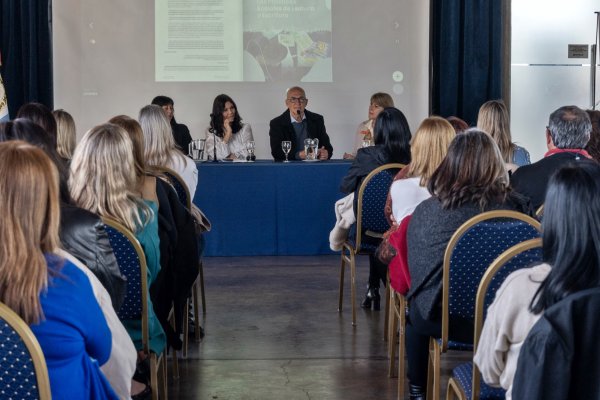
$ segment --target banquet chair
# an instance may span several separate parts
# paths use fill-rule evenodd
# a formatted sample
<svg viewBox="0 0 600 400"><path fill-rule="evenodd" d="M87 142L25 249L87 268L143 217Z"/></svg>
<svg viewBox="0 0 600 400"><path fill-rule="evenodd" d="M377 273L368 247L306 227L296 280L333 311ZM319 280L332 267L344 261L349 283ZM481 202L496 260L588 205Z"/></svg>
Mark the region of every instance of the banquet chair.
<svg viewBox="0 0 600 400"><path fill-rule="evenodd" d="M348 237L343 244L341 252L341 262L339 292L338 311L342 312L344 281L344 275L346 264L350 264L351 282L352 326L356 326L356 268L355 264L356 256L360 254L373 254L381 241L383 235L390 227L384 213L384 209L390 186L396 173L406 165L398 163L389 163L375 169L365 177L359 188L358 194L356 222ZM387 335L387 315L389 311L389 284L385 294L386 312L384 335Z"/></svg>
<svg viewBox="0 0 600 400"><path fill-rule="evenodd" d="M51 400L51 394L48 371L43 353L37 340L30 328L17 314L4 304L0 303L0 399Z"/></svg>
<svg viewBox="0 0 600 400"><path fill-rule="evenodd" d="M407 230L412 216L408 214L399 224L398 228L390 237L389 241L396 251L396 255L389 264L388 273L388 282L390 297L390 306L388 328L388 374L389 378L398 377L397 390L398 400L402 400L404 395L405 363L404 355L405 349L405 337L406 315L408 305L405 295L407 293L409 281L408 271L407 248ZM398 366L397 372L395 365L397 356ZM398 342L396 345L396 335L398 335Z"/></svg>
<svg viewBox="0 0 600 400"><path fill-rule="evenodd" d="M198 264L199 272L198 278L192 287L192 299L194 318L194 338L197 343L201 338L200 333L202 329L200 326L199 315L198 286L200 290L201 301L203 314L206 315L206 309L205 290L203 269L203 265L200 259ZM187 210L191 210L192 203L189 191L182 178L174 171L165 167L154 167L158 172L164 175L175 190L180 201L186 208ZM183 344L182 353L184 357L187 357L189 336L188 337L189 327L189 315L190 302L188 298L185 305L183 324Z"/></svg>
<svg viewBox="0 0 600 400"><path fill-rule="evenodd" d="M541 220L543 216L544 212L544 204L542 204L536 211L536 218L539 220Z"/></svg>
<svg viewBox="0 0 600 400"><path fill-rule="evenodd" d="M541 226L538 220L516 211L498 210L481 213L468 220L458 228L451 238L446 248L443 265L442 302L442 317L441 338L430 337L427 387L427 398L435 400L440 399L440 381L441 355L449 350L472 351L473 343L450 341L449 322L450 316L470 320L474 320L476 292L481 278L492 261L508 248L526 240L540 237Z"/></svg>
<svg viewBox="0 0 600 400"><path fill-rule="evenodd" d="M510 248L505 251L493 261L481 279L477 292L475 307L474 340L474 351L476 351L488 307L493 302L496 292L509 274L519 269L531 266L542 261L542 243L541 238L526 240ZM452 374L448 383L446 400L454 399L467 400L501 400L505 398L505 391L500 388L494 388L480 382L481 378L479 371L474 363L468 362L460 365L453 369Z"/></svg>
<svg viewBox="0 0 600 400"><path fill-rule="evenodd" d="M136 238L128 229L118 222L112 219L104 217L103 221L120 270L127 279L127 290L123 304L117 313L120 320L136 320L141 319L143 352L148 356L150 363L150 384L152 391L152 399L157 400L159 392L159 369L161 380L161 398L167 399L167 381L166 362L164 354L156 354L149 349L148 304L148 292L146 258L141 246ZM173 352L174 359L177 359L176 352Z"/></svg>

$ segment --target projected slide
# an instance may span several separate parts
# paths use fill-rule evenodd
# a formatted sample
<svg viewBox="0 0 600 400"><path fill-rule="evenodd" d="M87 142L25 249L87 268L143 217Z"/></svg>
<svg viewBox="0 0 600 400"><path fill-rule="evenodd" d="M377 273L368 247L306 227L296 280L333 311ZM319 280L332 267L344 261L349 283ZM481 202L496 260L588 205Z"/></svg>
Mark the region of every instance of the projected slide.
<svg viewBox="0 0 600 400"><path fill-rule="evenodd" d="M155 71L156 81L169 81L173 82L190 81L216 82L223 81L274 81L332 82L331 0L155 0Z"/></svg>

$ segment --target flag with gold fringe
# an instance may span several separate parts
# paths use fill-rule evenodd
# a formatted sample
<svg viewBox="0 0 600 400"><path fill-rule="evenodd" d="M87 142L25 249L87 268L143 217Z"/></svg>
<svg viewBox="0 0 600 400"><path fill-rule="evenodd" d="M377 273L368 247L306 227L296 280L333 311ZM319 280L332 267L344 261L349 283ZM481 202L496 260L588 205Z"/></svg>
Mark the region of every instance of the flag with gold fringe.
<svg viewBox="0 0 600 400"><path fill-rule="evenodd" d="M9 116L7 98L1 74L0 75L0 122L8 121L9 120ZM1 55L0 58L0 66L2 65L1 60Z"/></svg>

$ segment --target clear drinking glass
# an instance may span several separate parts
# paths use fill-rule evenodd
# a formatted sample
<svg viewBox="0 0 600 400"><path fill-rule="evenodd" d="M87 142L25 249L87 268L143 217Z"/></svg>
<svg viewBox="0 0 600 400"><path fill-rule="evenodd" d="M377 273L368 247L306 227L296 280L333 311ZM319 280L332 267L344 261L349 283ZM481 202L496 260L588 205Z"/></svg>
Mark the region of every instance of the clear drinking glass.
<svg viewBox="0 0 600 400"><path fill-rule="evenodd" d="M201 160L203 157L204 150L205 144L205 139L195 139L197 140L192 140L189 145L189 155L195 160Z"/></svg>
<svg viewBox="0 0 600 400"><path fill-rule="evenodd" d="M246 142L246 147L248 154L246 160L249 161L253 161L256 159L254 155L255 147L255 142L253 141L250 141Z"/></svg>
<svg viewBox="0 0 600 400"><path fill-rule="evenodd" d="M289 162L288 157L288 155L291 149L291 141L282 141L281 143L282 149L285 154L285 156L286 158L284 162Z"/></svg>

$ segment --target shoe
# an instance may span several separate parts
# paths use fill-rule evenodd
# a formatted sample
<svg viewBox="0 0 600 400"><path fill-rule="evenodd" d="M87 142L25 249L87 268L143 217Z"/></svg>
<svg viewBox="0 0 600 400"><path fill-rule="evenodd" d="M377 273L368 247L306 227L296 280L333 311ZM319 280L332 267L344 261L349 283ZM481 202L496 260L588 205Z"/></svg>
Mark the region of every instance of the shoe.
<svg viewBox="0 0 600 400"><path fill-rule="evenodd" d="M145 389L140 392L136 394L131 396L131 400L150 400L152 397L152 391L149 385L146 385Z"/></svg>
<svg viewBox="0 0 600 400"><path fill-rule="evenodd" d="M425 400L426 398L426 391L424 387L419 385L417 385L409 384L409 399L412 400Z"/></svg>
<svg viewBox="0 0 600 400"><path fill-rule="evenodd" d="M373 305L373 310L380 311L380 296L378 287L369 287L365 295L365 298L361 305L362 308L370 309Z"/></svg>

